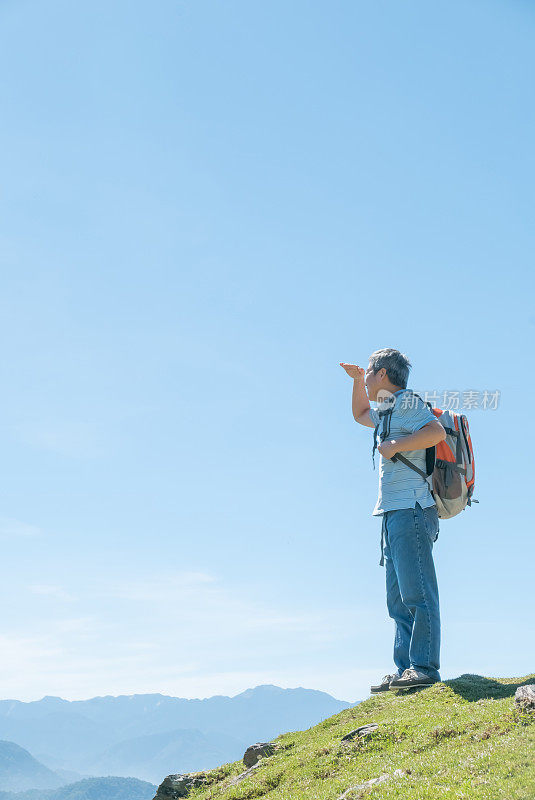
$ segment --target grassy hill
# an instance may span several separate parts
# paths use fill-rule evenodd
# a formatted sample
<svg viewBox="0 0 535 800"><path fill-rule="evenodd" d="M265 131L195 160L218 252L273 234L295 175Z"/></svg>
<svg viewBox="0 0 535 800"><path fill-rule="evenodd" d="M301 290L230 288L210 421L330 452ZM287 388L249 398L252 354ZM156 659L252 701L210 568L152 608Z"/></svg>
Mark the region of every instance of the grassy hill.
<svg viewBox="0 0 535 800"><path fill-rule="evenodd" d="M535 674L522 678L496 679L467 674L424 688L378 694L304 731L283 734L275 739L276 751L236 785L231 785L232 779L245 770L243 762L237 761L205 773L209 784L192 789L188 797L192 800L247 800L252 797L273 800L336 800L351 787L388 773L389 777L379 784L347 792L344 800L356 800L361 797L402 798L409 800L535 800L535 711L521 711L514 706L514 693L518 686L535 682ZM357 728L375 722L378 727L368 735L343 742L342 737ZM403 770L402 774L393 775L395 770Z"/></svg>

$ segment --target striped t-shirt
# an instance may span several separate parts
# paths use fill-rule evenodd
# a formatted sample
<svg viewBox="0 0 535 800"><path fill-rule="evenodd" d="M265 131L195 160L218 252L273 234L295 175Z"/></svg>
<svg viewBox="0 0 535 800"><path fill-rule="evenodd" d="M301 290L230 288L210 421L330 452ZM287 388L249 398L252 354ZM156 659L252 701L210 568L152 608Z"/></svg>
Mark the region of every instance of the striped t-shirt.
<svg viewBox="0 0 535 800"><path fill-rule="evenodd" d="M394 462L377 453L380 458L378 499L372 515L381 515L387 511L398 509L414 508L417 501L423 509L435 504L428 483L416 472L400 461ZM411 394L409 389L402 389L394 393L395 404L392 412L388 439L395 439L412 434L436 418L427 405L420 399ZM410 451L401 451L404 456L425 472L425 449ZM379 445L383 422L376 409L370 408L370 416L375 426L379 423L377 439Z"/></svg>

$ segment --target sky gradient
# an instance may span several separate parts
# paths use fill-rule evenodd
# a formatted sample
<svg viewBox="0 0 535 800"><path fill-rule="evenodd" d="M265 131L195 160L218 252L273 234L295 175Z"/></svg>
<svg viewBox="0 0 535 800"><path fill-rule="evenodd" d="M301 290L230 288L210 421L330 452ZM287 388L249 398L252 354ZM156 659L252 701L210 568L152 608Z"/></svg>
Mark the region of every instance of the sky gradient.
<svg viewBox="0 0 535 800"><path fill-rule="evenodd" d="M194 697L236 693L262 683L321 689L349 702L367 697L370 684L392 670L393 622L387 617L384 569L380 567L380 518L373 518L378 476L371 463L372 430L356 425L351 414L351 381L338 362L366 365L369 354L380 347L398 347L413 363L409 386L418 390L500 391L499 408L466 410L475 450L477 505L443 523L435 550L442 616L441 675L445 679L465 673L513 677L535 671L532 604L531 515L533 424L527 414L533 392L535 196L534 7L519 0L295 1L205 0L107 3L7 1L0 5L1 195L0 199L2 438L3 470L0 529L2 544L1 697L30 700L54 694L69 699L148 692Z"/></svg>

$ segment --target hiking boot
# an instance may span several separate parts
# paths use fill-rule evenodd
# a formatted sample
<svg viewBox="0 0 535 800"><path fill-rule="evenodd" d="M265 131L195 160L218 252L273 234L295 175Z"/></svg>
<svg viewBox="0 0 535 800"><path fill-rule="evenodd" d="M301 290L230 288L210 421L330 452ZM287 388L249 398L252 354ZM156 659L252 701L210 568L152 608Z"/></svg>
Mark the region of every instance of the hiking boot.
<svg viewBox="0 0 535 800"><path fill-rule="evenodd" d="M376 693L389 690L390 683L394 678L398 677L398 672L393 674L384 676L380 684L378 685L371 686L370 689L372 693Z"/></svg>
<svg viewBox="0 0 535 800"><path fill-rule="evenodd" d="M427 674L413 668L407 668L400 677L395 677L390 683L388 689L401 689L419 686L429 686L439 681L427 675Z"/></svg>

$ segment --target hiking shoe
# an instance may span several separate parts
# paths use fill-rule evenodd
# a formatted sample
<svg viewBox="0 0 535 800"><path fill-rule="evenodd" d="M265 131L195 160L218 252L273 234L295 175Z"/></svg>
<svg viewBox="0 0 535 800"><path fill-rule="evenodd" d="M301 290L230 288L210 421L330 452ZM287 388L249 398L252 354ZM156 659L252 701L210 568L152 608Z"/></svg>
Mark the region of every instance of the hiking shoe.
<svg viewBox="0 0 535 800"><path fill-rule="evenodd" d="M407 668L400 677L395 677L390 683L388 689L398 689L409 688L417 686L429 686L439 681L418 670L411 668Z"/></svg>
<svg viewBox="0 0 535 800"><path fill-rule="evenodd" d="M384 676L380 684L378 685L371 686L370 689L372 693L376 693L389 690L390 683L394 678L398 677L398 672L393 674Z"/></svg>

